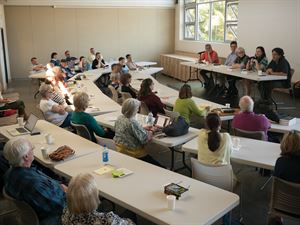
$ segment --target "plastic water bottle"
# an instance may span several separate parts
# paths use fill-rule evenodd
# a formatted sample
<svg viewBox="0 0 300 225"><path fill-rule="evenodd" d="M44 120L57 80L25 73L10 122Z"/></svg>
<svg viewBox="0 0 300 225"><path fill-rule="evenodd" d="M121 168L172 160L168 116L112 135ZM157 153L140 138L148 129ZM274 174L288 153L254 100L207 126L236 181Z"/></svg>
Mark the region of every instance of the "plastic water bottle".
<svg viewBox="0 0 300 225"><path fill-rule="evenodd" d="M149 112L148 116L147 117L147 125L152 126L153 124L153 116L152 112Z"/></svg>
<svg viewBox="0 0 300 225"><path fill-rule="evenodd" d="M104 145L102 153L102 161L104 164L108 164L109 160L109 151L106 145Z"/></svg>

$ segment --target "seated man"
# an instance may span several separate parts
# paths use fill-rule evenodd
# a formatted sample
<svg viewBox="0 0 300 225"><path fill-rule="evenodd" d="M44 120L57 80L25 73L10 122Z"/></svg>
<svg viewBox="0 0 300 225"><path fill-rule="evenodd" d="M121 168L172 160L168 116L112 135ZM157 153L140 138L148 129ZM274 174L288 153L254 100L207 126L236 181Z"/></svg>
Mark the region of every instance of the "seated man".
<svg viewBox="0 0 300 225"><path fill-rule="evenodd" d="M66 74L67 78L68 79L72 78L75 74L75 72L74 72L69 68L67 60L63 59L61 61L61 66L62 72Z"/></svg>
<svg viewBox="0 0 300 225"><path fill-rule="evenodd" d="M126 60L127 60L126 64L130 71L131 70L137 70L138 68L142 68L141 67L137 65L137 64L133 62L132 56L129 54L126 55Z"/></svg>
<svg viewBox="0 0 300 225"><path fill-rule="evenodd" d="M92 69L94 69L105 68L106 66L105 62L103 58L103 57L100 52L97 52L95 56L95 58L92 63Z"/></svg>
<svg viewBox="0 0 300 225"><path fill-rule="evenodd" d="M38 63L38 62L36 57L32 57L31 60L30 73L35 73L43 71L47 70L45 69L47 68L43 65Z"/></svg>
<svg viewBox="0 0 300 225"><path fill-rule="evenodd" d="M22 100L18 100L6 98L3 98L2 93L2 86L0 82L0 110L14 109L18 110L18 116L23 117L24 117L24 120L27 120L27 116L25 110L25 105L23 101Z"/></svg>
<svg viewBox="0 0 300 225"><path fill-rule="evenodd" d="M285 76L286 78L285 80L273 81L259 82L259 86L258 86L261 96L262 99L267 101L272 102L271 95L273 89L276 88L289 88L291 85L291 75L292 77L290 65L289 63L284 56L284 52L283 49L279 48L274 48L272 51L272 60L267 67L266 73L269 75L274 75Z"/></svg>
<svg viewBox="0 0 300 225"><path fill-rule="evenodd" d="M212 64L214 63L218 64L220 63L217 52L213 50L211 44L206 44L205 46L205 50L200 56L199 62L203 62L204 61L210 63L208 64ZM204 85L206 88L210 85L209 82L210 80L208 76L207 75L208 71L206 70L201 70L200 73L204 80Z"/></svg>
<svg viewBox="0 0 300 225"><path fill-rule="evenodd" d="M66 202L65 195L67 188L66 186L51 178L35 168L30 166L35 158L33 152L34 146L29 141L24 138L20 138L11 140L4 146L4 155L11 167L4 175L5 192L10 196L20 201L24 201L32 207L38 216L41 225L52 224L60 224L61 215Z"/></svg>
<svg viewBox="0 0 300 225"><path fill-rule="evenodd" d="M114 64L111 65L111 69L112 71L110 75L111 85L116 89L118 89L120 84L120 76L121 78L120 72L121 68L119 64L114 63Z"/></svg>
<svg viewBox="0 0 300 225"><path fill-rule="evenodd" d="M55 102L51 99L52 95L52 88L51 86L46 84L42 84L40 87L39 91L42 98L40 101L40 108L44 115L46 120L56 125L65 128L63 127L68 127L70 126L71 114L66 111L66 107L65 105L61 105Z"/></svg>
<svg viewBox="0 0 300 225"><path fill-rule="evenodd" d="M241 111L240 113L235 115L232 122L232 128L235 128L247 131L262 131L266 134L264 140L268 140L267 132L271 125L269 121L266 116L262 114L258 115L253 112L254 103L251 97L247 96L243 96L240 100L239 102L239 106Z"/></svg>
<svg viewBox="0 0 300 225"><path fill-rule="evenodd" d="M90 52L88 57L87 58L89 64L92 65L92 64L96 57L96 52L94 48L90 48Z"/></svg>
<svg viewBox="0 0 300 225"><path fill-rule="evenodd" d="M126 66L125 58L123 57L119 57L118 61L119 59L119 63L121 66L121 74L124 74L129 73L129 69L127 65Z"/></svg>
<svg viewBox="0 0 300 225"><path fill-rule="evenodd" d="M50 63L54 64L52 65L55 66L60 66L60 60L58 58L58 54L56 52L52 52L54 53L51 53L51 58Z"/></svg>
<svg viewBox="0 0 300 225"><path fill-rule="evenodd" d="M245 49L241 47L240 46L237 50L237 57L234 61L234 62L231 66L232 69L238 69L242 70L246 68L246 65L249 59L245 52ZM236 81L242 79L240 78L239 78L228 76L227 80L228 80L229 85L227 93L222 97L226 98L230 98L230 97L238 95L238 90L235 85Z"/></svg>

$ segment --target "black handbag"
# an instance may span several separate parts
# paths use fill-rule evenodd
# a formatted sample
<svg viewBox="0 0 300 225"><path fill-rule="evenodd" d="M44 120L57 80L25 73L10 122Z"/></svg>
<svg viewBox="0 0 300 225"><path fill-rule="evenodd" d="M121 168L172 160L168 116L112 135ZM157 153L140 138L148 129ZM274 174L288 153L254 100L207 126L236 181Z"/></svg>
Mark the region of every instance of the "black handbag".
<svg viewBox="0 0 300 225"><path fill-rule="evenodd" d="M181 136L186 134L188 133L189 125L185 120L183 117L180 116L169 125L165 127L164 127L162 131L168 136L173 137Z"/></svg>

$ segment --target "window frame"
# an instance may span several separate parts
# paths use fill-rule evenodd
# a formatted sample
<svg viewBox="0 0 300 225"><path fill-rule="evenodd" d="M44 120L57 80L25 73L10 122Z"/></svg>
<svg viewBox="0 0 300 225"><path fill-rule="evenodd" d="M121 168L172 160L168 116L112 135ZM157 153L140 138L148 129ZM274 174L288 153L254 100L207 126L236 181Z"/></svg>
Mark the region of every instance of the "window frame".
<svg viewBox="0 0 300 225"><path fill-rule="evenodd" d="M188 40L204 42L205 42L228 43L232 41L227 39L227 32L229 28L230 30L230 25L239 27L238 26L238 16L236 20L227 20L228 7L231 5L237 5L238 7L239 1L240 0L211 0L200 2L200 0L195 0L195 2L190 3L186 3L185 0L184 1L184 9L183 17L184 15L183 32L183 38L184 40ZM224 17L224 25L223 23L224 29L223 40L220 41L212 40L212 15L213 3L215 3L216 2L224 2L225 4ZM198 14L199 10L199 6L205 4L209 4L209 23L208 40L205 40L201 39L200 34L199 36L200 28L200 23ZM186 11L189 9L195 9L195 22L186 22ZM187 38L186 35L186 27L189 25L194 25L195 28L194 33L194 38ZM234 36L236 36L235 40L239 39L238 38L237 35Z"/></svg>

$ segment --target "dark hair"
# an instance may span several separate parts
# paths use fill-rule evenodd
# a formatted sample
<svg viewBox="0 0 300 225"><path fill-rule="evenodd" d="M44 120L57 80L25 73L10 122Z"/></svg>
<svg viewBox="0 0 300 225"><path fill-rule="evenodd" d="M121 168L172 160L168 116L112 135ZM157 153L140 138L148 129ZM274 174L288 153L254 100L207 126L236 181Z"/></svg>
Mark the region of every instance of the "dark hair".
<svg viewBox="0 0 300 225"><path fill-rule="evenodd" d="M284 52L282 48L277 47L273 49L272 52L274 51L279 55L282 57L284 56Z"/></svg>
<svg viewBox="0 0 300 225"><path fill-rule="evenodd" d="M84 56L80 56L79 60L81 61L84 57L85 58Z"/></svg>
<svg viewBox="0 0 300 225"><path fill-rule="evenodd" d="M51 59L54 58L55 54L56 56L57 54L58 53L55 52L51 53Z"/></svg>
<svg viewBox="0 0 300 225"><path fill-rule="evenodd" d="M124 60L126 58L122 57L119 57L118 61Z"/></svg>
<svg viewBox="0 0 300 225"><path fill-rule="evenodd" d="M237 42L235 41L231 41L230 44L230 46L234 44L237 45Z"/></svg>
<svg viewBox="0 0 300 225"><path fill-rule="evenodd" d="M95 48L90 48L90 51L93 49Z"/></svg>
<svg viewBox="0 0 300 225"><path fill-rule="evenodd" d="M206 118L206 124L207 128L211 131L208 134L208 146L209 150L213 152L217 150L219 148L221 140L221 136L218 130L221 125L221 120L218 114L216 113L209 113Z"/></svg>
<svg viewBox="0 0 300 225"><path fill-rule="evenodd" d="M129 84L129 80L132 76L128 73L124 74L123 74L120 79L120 81L122 85L126 85Z"/></svg>
<svg viewBox="0 0 300 225"><path fill-rule="evenodd" d="M128 54L126 55L126 59L127 59L132 55Z"/></svg>
<svg viewBox="0 0 300 225"><path fill-rule="evenodd" d="M32 61L38 58L35 57L32 57L31 60Z"/></svg>
<svg viewBox="0 0 300 225"><path fill-rule="evenodd" d="M100 52L96 52L95 56L97 57L97 55L100 55Z"/></svg>
<svg viewBox="0 0 300 225"><path fill-rule="evenodd" d="M111 65L111 69L113 69L118 66L120 65L116 63L114 63Z"/></svg>
<svg viewBox="0 0 300 225"><path fill-rule="evenodd" d="M67 63L67 60L65 59L61 59L61 63Z"/></svg>
<svg viewBox="0 0 300 225"><path fill-rule="evenodd" d="M259 46L255 49L260 49L262 52L262 56L258 58L257 59L259 63L264 57L265 59L266 55L264 47L260 46Z"/></svg>
<svg viewBox="0 0 300 225"><path fill-rule="evenodd" d="M152 91L150 88L150 87L153 83L152 79L150 78L146 78L148 79L144 79L141 84L140 89L138 93L138 98L143 97L145 97L149 95Z"/></svg>
<svg viewBox="0 0 300 225"><path fill-rule="evenodd" d="M65 54L69 52L69 50L67 50L63 53Z"/></svg>
<svg viewBox="0 0 300 225"><path fill-rule="evenodd" d="M185 84L180 88L179 93L179 97L180 99L184 99L191 98L192 96L191 86L187 84Z"/></svg>

